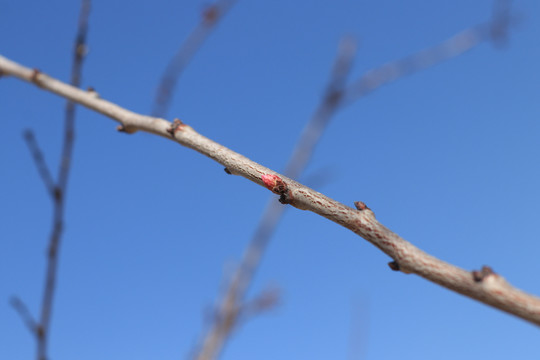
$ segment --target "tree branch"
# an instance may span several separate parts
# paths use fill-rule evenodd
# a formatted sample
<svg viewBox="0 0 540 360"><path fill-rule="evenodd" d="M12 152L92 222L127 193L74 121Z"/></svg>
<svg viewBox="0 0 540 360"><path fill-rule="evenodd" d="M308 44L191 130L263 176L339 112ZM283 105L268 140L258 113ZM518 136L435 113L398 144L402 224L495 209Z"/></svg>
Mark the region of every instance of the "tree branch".
<svg viewBox="0 0 540 360"><path fill-rule="evenodd" d="M344 90L343 105L349 104L379 88L400 78L422 70L464 53L470 50L485 41L491 41L495 43L501 43L506 39L508 31L513 19L508 0L496 0L494 4L494 9L491 21L465 30L437 45L398 60L383 65L367 72L351 84Z"/></svg>
<svg viewBox="0 0 540 360"><path fill-rule="evenodd" d="M48 351L48 341L50 334L50 327L57 276L58 257L64 225L65 198L71 165L74 141L75 107L75 102L68 98L65 110L64 137L57 182L54 181L48 168L45 163L42 153L38 146L32 131L28 130L24 132L24 137L29 147L41 177L51 195L53 202L53 222L46 255L46 266L45 283L42 298L40 317L37 323L31 316L25 304L17 298L12 299L12 305L21 316L32 334L36 336L38 360L46 360ZM86 53L86 40L91 0L82 0L79 15L77 35L74 43L71 82L72 86L79 88L83 60ZM32 71L31 77L35 80L40 71Z"/></svg>
<svg viewBox="0 0 540 360"><path fill-rule="evenodd" d="M279 196L281 203L289 204L299 209L311 211L332 221L352 231L377 247L393 259L391 266L393 270L416 274L428 280L454 291L519 317L540 326L540 298L526 293L512 286L500 276L490 271L482 271L482 277L431 256L400 237L377 221L374 214L366 205L358 201L355 209L342 204L291 179L277 173L201 135L189 126L177 120L172 124L166 120L138 114L107 101L96 97L94 93L83 91L37 71L23 66L0 56L0 71L3 75L16 77L73 101L105 115L122 124L121 128L132 132L140 130L162 136L194 150L212 159L226 167L231 174L239 175L259 185L264 186Z"/></svg>
<svg viewBox="0 0 540 360"><path fill-rule="evenodd" d="M56 186L48 167L46 163L42 152L38 145L33 132L31 129L26 129L23 134L23 137L29 149L40 176L45 186L47 191L51 196L54 200L55 194L55 190Z"/></svg>
<svg viewBox="0 0 540 360"><path fill-rule="evenodd" d="M12 306L19 315L27 327L31 334L37 336L38 325L35 320L32 316L26 305L22 300L17 297L13 297L9 300Z"/></svg>
<svg viewBox="0 0 540 360"><path fill-rule="evenodd" d="M57 182L55 188L53 219L53 227L47 251L47 264L45 284L42 300L40 319L38 334L37 354L38 360L47 360L48 342L50 334L50 327L57 276L58 262L58 257L64 226L64 216L67 185L71 166L75 132L74 128L75 120L75 102L68 99L65 110L64 137ZM83 61L87 51L86 46L86 40L88 24L88 18L91 4L90 0L82 0L79 16L77 34L74 44L71 77L71 85L78 88L80 83Z"/></svg>
<svg viewBox="0 0 540 360"><path fill-rule="evenodd" d="M218 0L213 4L208 6L202 13L201 21L181 45L177 52L168 64L163 74L157 90L153 108L152 115L158 117L165 117L168 111L175 87L178 79L189 62L219 21L235 4L236 0Z"/></svg>

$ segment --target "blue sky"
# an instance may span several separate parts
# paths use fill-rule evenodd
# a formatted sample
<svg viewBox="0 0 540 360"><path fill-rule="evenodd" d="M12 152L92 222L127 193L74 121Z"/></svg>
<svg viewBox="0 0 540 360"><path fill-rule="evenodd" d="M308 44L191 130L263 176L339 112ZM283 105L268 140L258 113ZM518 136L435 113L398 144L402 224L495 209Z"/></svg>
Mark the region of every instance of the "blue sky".
<svg viewBox="0 0 540 360"><path fill-rule="evenodd" d="M540 32L539 3L533 0L517 0L514 5L523 18L504 49L485 44L464 55L380 89L336 114L301 181L323 172L330 176L317 189L348 206L361 199L372 208L381 222L427 252L469 270L486 264L523 290L540 295L538 276L540 197L539 135L540 91L538 36ZM185 359L198 340L224 277L229 274L250 238L270 194L265 189L236 176L226 176L221 166L193 151L148 134L123 135L115 132L115 122L79 107L75 149L53 322L50 354L53 359ZM282 289L281 306L242 325L228 345L222 359L474 359L538 359L538 328L523 321L443 289L416 276L392 272L387 268L388 257L356 235L314 214L290 208L279 227L257 275L251 296L270 286ZM490 17L492 1L275 1L239 1L193 59L181 79L170 112L209 137L278 172L284 166L300 132L318 104L341 36L354 34L360 41L353 79L373 67L425 48ZM44 274L44 252L50 228L51 205L21 136L23 129L33 128L47 160L56 173L61 143L64 101L14 79L2 78L0 82L0 350L1 359L33 359L35 343L7 300L18 294L36 315L40 303ZM89 53L84 66L83 86L94 86L102 97L136 112L149 113L161 71L197 21L206 1L127 1L94 2L90 20ZM68 81L79 1L0 1L0 54Z"/></svg>

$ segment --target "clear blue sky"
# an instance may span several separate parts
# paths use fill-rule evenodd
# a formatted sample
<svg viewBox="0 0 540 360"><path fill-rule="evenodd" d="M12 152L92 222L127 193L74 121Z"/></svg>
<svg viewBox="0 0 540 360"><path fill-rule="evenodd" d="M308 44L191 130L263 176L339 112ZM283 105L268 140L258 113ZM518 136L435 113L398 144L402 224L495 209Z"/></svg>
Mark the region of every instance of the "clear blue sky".
<svg viewBox="0 0 540 360"><path fill-rule="evenodd" d="M499 49L487 43L460 57L382 88L337 114L325 134L303 179L324 172L330 175L328 182L316 189L350 206L359 199L370 205L381 222L427 252L469 270L487 264L518 287L540 295L540 233L537 222L540 217L540 100L539 2L532 0L517 0L514 7L525 19L512 33L507 47ZM184 359L197 342L222 282L248 243L270 193L240 177L226 176L221 166L193 151L148 134L125 135L115 132L115 122L79 107L73 171L69 186L67 224L61 254L58 290L55 303L50 354L53 359ZM242 325L226 348L224 359L538 359L538 328L411 275L392 272L387 268L388 257L356 235L314 214L290 208L286 214L257 275L252 295L271 285L282 289L281 306ZM361 42L354 70L355 78L370 68L434 44L490 16L492 1L283 1L239 1L193 59L180 82L171 111L201 133L271 168L281 171L303 127L319 100L341 36L355 34ZM28 127L34 130L49 164L57 172L65 101L14 79L2 78L0 84L0 359L33 359L35 342L8 303L10 295L19 295L36 315L40 304L44 274L44 252L50 229L51 205L20 134ZM149 113L158 79L172 54L197 22L206 1L109 1L94 1L90 20L89 53L85 63L83 86L94 86L103 97L139 113ZM0 1L0 54L68 81L79 1Z"/></svg>

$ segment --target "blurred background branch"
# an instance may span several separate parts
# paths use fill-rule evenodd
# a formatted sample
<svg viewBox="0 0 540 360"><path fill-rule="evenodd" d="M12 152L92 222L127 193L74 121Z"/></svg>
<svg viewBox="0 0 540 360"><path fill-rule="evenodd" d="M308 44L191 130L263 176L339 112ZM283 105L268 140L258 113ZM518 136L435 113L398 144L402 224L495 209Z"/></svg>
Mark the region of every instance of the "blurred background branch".
<svg viewBox="0 0 540 360"><path fill-rule="evenodd" d="M65 220L65 205L67 189L72 160L75 134L75 110L76 104L68 99L65 110L64 131L63 145L57 179L55 183L53 179L32 131L27 129L24 133L24 138L29 148L41 178L53 200L53 214L52 229L46 253L46 271L39 322L35 321L23 301L16 297L12 299L11 303L36 339L37 351L37 360L48 360L48 349L55 291L57 282L59 255ZM82 0L80 9L77 32L73 50L73 59L70 83L76 87L80 86L83 61L87 51L86 39L88 28L88 20L91 4L91 0Z"/></svg>
<svg viewBox="0 0 540 360"><path fill-rule="evenodd" d="M183 71L198 50L211 33L218 23L235 4L237 0L216 0L213 4L209 5L202 11L200 22L192 31L181 45L177 52L167 65L157 89L155 100L153 106L152 115L156 117L166 118L177 82Z"/></svg>

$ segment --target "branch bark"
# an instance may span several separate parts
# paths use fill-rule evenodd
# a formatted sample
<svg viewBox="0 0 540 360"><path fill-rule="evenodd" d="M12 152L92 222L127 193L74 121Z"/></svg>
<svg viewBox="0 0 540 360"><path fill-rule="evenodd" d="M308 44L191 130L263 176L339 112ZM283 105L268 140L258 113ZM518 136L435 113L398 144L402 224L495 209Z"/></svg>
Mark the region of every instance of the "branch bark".
<svg viewBox="0 0 540 360"><path fill-rule="evenodd" d="M486 267L479 271L470 272L438 259L426 253L400 237L377 221L373 212L363 202L356 202L355 210L255 162L197 133L194 129L178 120L172 123L162 119L138 114L123 108L111 102L101 99L93 92L84 91L55 79L41 72L23 66L0 55L0 73L5 76L13 76L68 99L107 116L121 124L119 129L131 133L140 130L164 137L196 151L224 165L231 174L239 175L269 189L280 197L280 202L288 204L302 210L311 211L332 221L352 231L377 247L394 260L389 264L392 269L415 274L451 290L521 318L536 325L540 325L540 298L526 293L512 286L502 277Z"/></svg>

